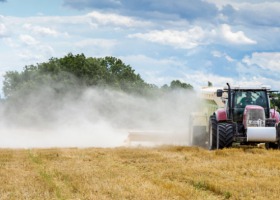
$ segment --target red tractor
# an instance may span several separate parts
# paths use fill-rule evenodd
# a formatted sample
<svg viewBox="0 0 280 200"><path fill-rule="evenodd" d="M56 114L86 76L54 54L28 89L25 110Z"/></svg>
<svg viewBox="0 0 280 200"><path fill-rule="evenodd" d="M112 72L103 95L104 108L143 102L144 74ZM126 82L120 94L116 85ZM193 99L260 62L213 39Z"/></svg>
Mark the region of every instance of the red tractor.
<svg viewBox="0 0 280 200"><path fill-rule="evenodd" d="M217 109L209 118L209 131L208 146L210 150L215 149L220 149L230 147L235 143L239 143L241 145L256 145L260 143L265 143L266 148L271 148L280 149L280 135L279 114L275 109L271 109L269 96L272 91L267 87L261 87L257 88L249 87L235 87L231 88L227 82L227 87L222 90L221 89L217 90L217 97L222 97L223 93L227 93L226 103L224 108Z"/></svg>

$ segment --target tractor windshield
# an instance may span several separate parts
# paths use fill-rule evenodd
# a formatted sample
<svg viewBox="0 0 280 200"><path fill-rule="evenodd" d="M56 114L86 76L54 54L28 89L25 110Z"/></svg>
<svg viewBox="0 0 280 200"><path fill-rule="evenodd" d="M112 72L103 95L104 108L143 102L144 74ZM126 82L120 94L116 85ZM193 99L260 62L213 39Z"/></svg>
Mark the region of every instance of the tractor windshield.
<svg viewBox="0 0 280 200"><path fill-rule="evenodd" d="M242 121L243 117L244 108L248 105L258 105L264 108L266 115L269 115L268 104L268 100L266 91L262 90L238 90L233 93L233 100L234 116L235 120L240 121Z"/></svg>
<svg viewBox="0 0 280 200"><path fill-rule="evenodd" d="M264 107L266 107L267 103L267 99L265 91L253 91L247 90L249 91L237 91L235 97L235 102L237 107L241 107L245 108L246 105L258 105Z"/></svg>

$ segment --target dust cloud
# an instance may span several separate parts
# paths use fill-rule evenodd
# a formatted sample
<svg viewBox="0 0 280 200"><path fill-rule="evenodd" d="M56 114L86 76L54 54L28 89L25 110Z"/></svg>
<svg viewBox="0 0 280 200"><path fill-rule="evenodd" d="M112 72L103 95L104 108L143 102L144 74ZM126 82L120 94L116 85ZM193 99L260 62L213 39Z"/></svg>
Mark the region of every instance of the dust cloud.
<svg viewBox="0 0 280 200"><path fill-rule="evenodd" d="M134 95L108 89L92 88L79 91L79 95L71 93L58 97L53 89L49 88L42 88L36 92L33 92L27 95L23 94L8 102L3 101L0 110L1 119L0 126L0 148L41 148L64 147L115 147L125 145L125 141L130 132L138 131L150 134L156 134L160 137L165 138L169 138L163 143L173 143L188 144L188 114L199 105L198 100L195 93L184 90L176 90L164 93L154 97L146 97Z"/></svg>

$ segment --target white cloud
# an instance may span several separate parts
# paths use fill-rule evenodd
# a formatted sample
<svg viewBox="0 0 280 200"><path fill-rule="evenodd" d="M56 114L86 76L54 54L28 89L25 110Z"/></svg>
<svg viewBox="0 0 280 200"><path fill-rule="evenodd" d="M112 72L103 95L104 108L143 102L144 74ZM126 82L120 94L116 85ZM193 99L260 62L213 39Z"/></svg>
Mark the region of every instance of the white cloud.
<svg viewBox="0 0 280 200"><path fill-rule="evenodd" d="M193 71L193 72L185 74L184 79L183 77L184 82L191 83L194 87L197 90L201 89L203 86L207 86L208 81L212 82L214 87L222 87L226 86L226 82L233 86L256 86L267 85L274 86L271 88L275 89L279 89L280 88L279 83L279 81L258 75L259 74L248 76L241 74L240 76L236 77L232 77L220 76L215 74L202 72L200 71Z"/></svg>
<svg viewBox="0 0 280 200"><path fill-rule="evenodd" d="M261 67L262 69L269 70L275 72L279 72L280 68L280 52L259 52L261 53L256 52L254 53L252 53L251 57L247 56L245 56L242 61L242 62L247 64L248 65L257 65Z"/></svg>
<svg viewBox="0 0 280 200"><path fill-rule="evenodd" d="M246 61L247 62L240 63L242 62L237 63L236 67L237 73L238 71L239 76L235 78L236 80L236 85L254 86L267 85L271 86L273 90L279 90L280 88L279 80L274 77L277 77L277 73L271 73L271 71L267 69L263 69L259 67L254 66L253 63L250 63Z"/></svg>
<svg viewBox="0 0 280 200"><path fill-rule="evenodd" d="M36 34L44 36L47 35L52 36L56 36L60 35L59 32L58 32L55 30L47 27L39 26L34 26L30 24L24 24L23 27L27 30L28 30L33 33Z"/></svg>
<svg viewBox="0 0 280 200"><path fill-rule="evenodd" d="M26 45L31 46L36 45L40 42L36 40L36 39L29 35L20 35L19 37L20 41Z"/></svg>
<svg viewBox="0 0 280 200"><path fill-rule="evenodd" d="M177 78L172 75L169 74L171 73L166 73L167 71L171 71L175 72L177 68L184 67L182 63L181 63L177 60L173 58L163 58L159 59L151 57L149 57L145 55L128 55L130 56L125 56L120 58L126 63L132 66L136 71L136 73L139 73L144 80L149 83L154 84L158 86L161 86L165 84L168 84L173 80Z"/></svg>
<svg viewBox="0 0 280 200"><path fill-rule="evenodd" d="M146 55L136 55L132 56L121 58L134 67L136 66L136 72L141 74L141 76L146 82L155 84L158 86L162 86L165 84L169 84L173 80L179 80L183 82L191 84L196 90L200 90L203 86L207 86L209 80L211 82L218 87L223 87L227 82L232 83L238 82L232 77L227 77L214 74L207 71L203 71L193 68L188 67L187 65L180 60L173 58L158 59L145 56Z"/></svg>
<svg viewBox="0 0 280 200"><path fill-rule="evenodd" d="M229 62L231 62L236 61L234 59L227 54L225 53L223 53L219 51L213 51L211 52L214 57L220 58L224 58Z"/></svg>
<svg viewBox="0 0 280 200"><path fill-rule="evenodd" d="M87 38L85 39L84 39L74 42L71 48L73 48L71 52L74 53L81 53L81 52L91 57L94 55L96 57L100 57L112 55L114 51L116 46L118 45L118 41L117 40L109 39L95 39Z"/></svg>
<svg viewBox="0 0 280 200"><path fill-rule="evenodd" d="M124 27L143 27L151 25L150 23L146 21L142 21L134 19L135 18L120 15L111 13L103 13L95 11L86 15L86 17L90 19L91 23L91 25L96 26L94 27L101 25L106 25L111 26L109 25Z"/></svg>
<svg viewBox="0 0 280 200"><path fill-rule="evenodd" d="M204 0L207 2L215 4L218 9L221 10L226 6L228 5L232 6L232 8L236 10L247 9L252 10L252 8L257 7L263 8L266 7L271 7L277 5L279 5L279 1L278 3L277 0L221 0Z"/></svg>
<svg viewBox="0 0 280 200"><path fill-rule="evenodd" d="M42 62L50 58L54 54L54 50L50 45L44 44L37 44L39 45L29 46L26 48L22 48L17 49L19 57L26 62L28 62L28 64L33 64L36 62Z"/></svg>
<svg viewBox="0 0 280 200"><path fill-rule="evenodd" d="M278 90L280 89L279 85L279 81L271 78L266 77L259 75L254 75L256 76L246 77L241 77L237 80L235 85L244 86L265 86L263 85L269 86L274 90Z"/></svg>
<svg viewBox="0 0 280 200"><path fill-rule="evenodd" d="M194 48L202 44L202 40L204 39L205 35L205 34L201 27L195 26L197 27L192 28L187 31L183 31L171 30L167 29L162 31L157 30L151 31L147 33L141 33L131 34L127 37L132 38L137 38L165 45L169 45L175 47L175 48L190 49Z"/></svg>
<svg viewBox="0 0 280 200"><path fill-rule="evenodd" d="M43 56L38 54L34 54L34 53L28 50L25 50L21 52L20 51L19 56L20 58L27 61L42 60L44 57Z"/></svg>
<svg viewBox="0 0 280 200"><path fill-rule="evenodd" d="M238 8L239 3L237 3L231 0L222 0L224 1L218 0L204 0L207 2L215 4L218 9L221 10L227 5L229 5L233 6L233 8L237 10Z"/></svg>
<svg viewBox="0 0 280 200"><path fill-rule="evenodd" d="M11 38L4 38L3 40L4 44L11 48L16 48L20 47L19 43L15 41Z"/></svg>
<svg viewBox="0 0 280 200"><path fill-rule="evenodd" d="M7 32L7 29L4 23L3 25L1 22L0 27L0 37L1 37L5 36Z"/></svg>
<svg viewBox="0 0 280 200"><path fill-rule="evenodd" d="M257 44L257 42L249 38L245 35L243 31L232 32L230 25L224 24L221 26L221 30L222 36L223 37L229 42L235 44Z"/></svg>
<svg viewBox="0 0 280 200"><path fill-rule="evenodd" d="M75 46L85 48L83 47L97 46L108 49L109 48L113 48L118 42L116 40L102 39L85 39L80 41L79 41L75 43Z"/></svg>
<svg viewBox="0 0 280 200"><path fill-rule="evenodd" d="M15 51L18 52L19 58L25 61L26 62L31 62L27 64L29 64L37 62L42 62L45 60L49 59L54 54L54 50L52 46L49 44L44 43L41 41L37 40L33 37L31 35L23 34L24 35L19 35L19 40L22 44L18 45L20 46L15 46ZM13 44L17 41L10 41L10 44Z"/></svg>
<svg viewBox="0 0 280 200"><path fill-rule="evenodd" d="M230 77L226 77L213 74L205 72L199 71L192 71L192 72L184 74L184 79L188 81L184 81L187 82L191 83L194 87L194 88L199 89L204 86L207 86L208 82L209 81L213 83L213 86L218 87L222 87L226 85L226 83L232 83L234 82L234 78Z"/></svg>

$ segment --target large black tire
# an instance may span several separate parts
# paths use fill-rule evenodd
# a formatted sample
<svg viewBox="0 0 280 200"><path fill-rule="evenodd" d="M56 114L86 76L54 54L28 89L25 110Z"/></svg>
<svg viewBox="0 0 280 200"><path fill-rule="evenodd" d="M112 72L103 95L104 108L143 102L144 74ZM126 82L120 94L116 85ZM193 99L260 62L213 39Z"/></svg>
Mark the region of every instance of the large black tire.
<svg viewBox="0 0 280 200"><path fill-rule="evenodd" d="M232 123L219 123L218 126L219 142L219 149L231 147L233 142L234 132L234 127Z"/></svg>
<svg viewBox="0 0 280 200"><path fill-rule="evenodd" d="M280 147L279 142L275 143L270 142L266 143L265 144L265 148L268 149L279 149Z"/></svg>
<svg viewBox="0 0 280 200"><path fill-rule="evenodd" d="M280 149L280 124L279 122L276 126L276 130L278 141L274 143L273 142L269 142L265 143L265 148L268 149Z"/></svg>
<svg viewBox="0 0 280 200"><path fill-rule="evenodd" d="M208 149L211 150L217 149L217 121L215 116L213 114L211 117L210 115L209 124L209 130L208 132L209 134Z"/></svg>

